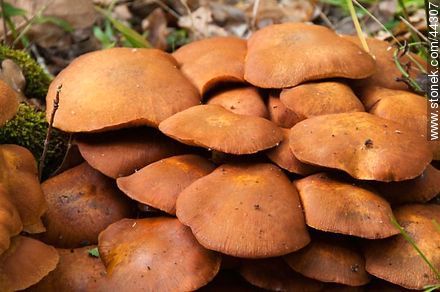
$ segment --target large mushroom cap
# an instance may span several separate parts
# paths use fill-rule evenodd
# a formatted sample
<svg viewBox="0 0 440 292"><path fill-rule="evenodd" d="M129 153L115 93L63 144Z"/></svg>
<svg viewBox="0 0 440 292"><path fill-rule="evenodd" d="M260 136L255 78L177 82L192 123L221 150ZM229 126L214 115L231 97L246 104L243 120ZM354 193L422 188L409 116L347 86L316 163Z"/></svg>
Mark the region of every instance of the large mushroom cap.
<svg viewBox="0 0 440 292"><path fill-rule="evenodd" d="M253 153L276 146L282 139L282 132L275 124L263 118L251 116L238 115L229 111L218 105L199 105L181 112L167 119L160 124L159 129L165 134L185 144L204 147L226 153L233 154L249 154Z"/></svg>
<svg viewBox="0 0 440 292"><path fill-rule="evenodd" d="M356 112L361 112L365 111L363 105L350 88L346 84L339 82L328 81L326 82L316 82L299 85L282 91L280 95L280 99L283 104L303 120L313 116L337 113Z"/></svg>
<svg viewBox="0 0 440 292"><path fill-rule="evenodd" d="M377 241L371 241L365 247L366 268L369 273L377 277L404 287L410 289L421 289L425 286L435 284L440 284L440 280L414 248L401 234L390 238ZM399 223L409 235L420 250L437 270L440 270L440 232L434 222L440 223L440 205L428 205L415 204L411 205L405 205L394 210L395 217Z"/></svg>
<svg viewBox="0 0 440 292"><path fill-rule="evenodd" d="M295 182L295 184L299 192L304 210L307 225L319 230L373 239L389 237L398 233L398 230L392 225L391 220L393 214L390 206L388 202L375 193L359 186L354 185L350 183L335 179L325 173L321 173L306 177Z"/></svg>
<svg viewBox="0 0 440 292"><path fill-rule="evenodd" d="M17 113L19 105L19 102L15 92L14 91L11 87L4 82L5 81L0 80L0 109L1 107L0 114L0 127L4 124L9 120Z"/></svg>
<svg viewBox="0 0 440 292"><path fill-rule="evenodd" d="M49 206L48 210L44 216L44 220L46 224L47 230L42 236L45 241L58 247L73 248L79 247L82 245L97 244L98 234L110 224L130 215L131 208L124 196L117 188L114 182L89 166L86 162L60 174L45 181L42 185L45 196Z"/></svg>
<svg viewBox="0 0 440 292"><path fill-rule="evenodd" d="M414 178L422 173L433 157L426 140L422 137L407 129L398 123L380 118L368 113L359 112L357 113L348 113L334 114L314 117L303 121L297 124L291 129L290 138L290 147L296 157L306 163L343 170L355 178L367 180L390 181L399 181Z"/></svg>
<svg viewBox="0 0 440 292"><path fill-rule="evenodd" d="M279 97L273 94L270 94L268 100L268 105L267 105L269 113L270 119L272 121L280 127L285 128L291 128L297 123L302 120L297 114L286 107L281 101Z"/></svg>
<svg viewBox="0 0 440 292"><path fill-rule="evenodd" d="M259 258L279 256L300 249L310 241L306 228L297 192L294 187L280 169L270 164L238 164L220 166L210 174L198 180L185 189L178 197L176 206L178 219L184 224L190 226L197 240L206 248L218 251L233 256L249 258Z"/></svg>
<svg viewBox="0 0 440 292"><path fill-rule="evenodd" d="M139 202L143 203L171 214L175 214L175 208L177 197L185 188L193 182L214 170L215 166L205 158L195 155L187 155L175 156L161 160L149 165L135 173L127 177L122 177L117 180L118 187L131 198Z"/></svg>
<svg viewBox="0 0 440 292"><path fill-rule="evenodd" d="M0 255L9 248L10 244L10 237L17 235L21 232L23 226L18 211L9 199L9 195L6 189L0 184Z"/></svg>
<svg viewBox="0 0 440 292"><path fill-rule="evenodd" d="M253 116L266 117L268 116L268 112L262 97L257 88L249 86L245 87L240 87L231 89L227 88L212 95L208 100L207 104L216 104L220 105L234 113L239 114Z"/></svg>
<svg viewBox="0 0 440 292"><path fill-rule="evenodd" d="M215 37L190 43L180 48L173 53L173 57L177 60L181 67L182 72L194 83L202 96L205 93L210 89L220 82L244 82L244 61L246 53L246 41L235 37Z"/></svg>
<svg viewBox="0 0 440 292"><path fill-rule="evenodd" d="M283 23L285 24L272 25L262 29L253 34L248 41L248 49L245 64L245 80L254 85L263 88L282 88L291 87L307 81L329 78L340 77L355 79L366 78L375 72L375 62L369 55L354 44L342 38L326 27L301 23Z"/></svg>
<svg viewBox="0 0 440 292"><path fill-rule="evenodd" d="M200 98L196 90L177 68L177 62L168 54L155 49L144 49L115 48L88 53L76 59L54 79L50 86L46 99L47 105L47 113L48 119L52 112L54 100L58 86L62 85L62 91L60 95L59 108L54 119L54 127L69 132L87 132L100 131L141 125L156 126L163 120L176 113L199 103Z"/></svg>
<svg viewBox="0 0 440 292"><path fill-rule="evenodd" d="M325 239L314 239L309 245L299 251L295 252L284 257L288 264L291 268L307 277L325 282L329 282L342 284L350 286L361 286L368 283L370 279L365 269L365 261L361 254L351 248L344 242L333 241Z"/></svg>
<svg viewBox="0 0 440 292"><path fill-rule="evenodd" d="M55 269L59 260L59 256L56 249L41 242L34 239L22 236L18 236L13 238L9 249L0 256L0 288L4 291L15 291L25 289L38 282L50 272Z"/></svg>
<svg viewBox="0 0 440 292"><path fill-rule="evenodd" d="M5 144L0 146L0 182L9 194L9 200L15 207L20 214L20 218L23 224L23 231L30 233L37 233L45 231L41 218L47 207L38 177L37 165L34 157L30 151L25 148L15 145Z"/></svg>
<svg viewBox="0 0 440 292"><path fill-rule="evenodd" d="M124 219L111 225L99 235L99 251L102 259L107 269L112 286L115 291L193 291L205 285L212 280L219 270L221 259L217 253L205 249L196 241L189 228L183 225L177 219L163 218L137 219Z"/></svg>
<svg viewBox="0 0 440 292"><path fill-rule="evenodd" d="M155 129L147 128L138 128L126 129L96 134L83 135L76 138L76 143L82 156L91 166L107 176L114 178L131 175L137 170L151 163L167 157L180 154L184 152L184 146L165 136Z"/></svg>

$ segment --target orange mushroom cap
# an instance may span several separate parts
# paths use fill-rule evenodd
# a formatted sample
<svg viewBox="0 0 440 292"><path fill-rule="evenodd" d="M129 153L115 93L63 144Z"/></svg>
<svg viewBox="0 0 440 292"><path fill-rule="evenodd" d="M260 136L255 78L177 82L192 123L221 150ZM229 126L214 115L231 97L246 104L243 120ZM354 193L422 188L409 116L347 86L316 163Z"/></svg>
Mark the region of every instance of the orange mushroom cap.
<svg viewBox="0 0 440 292"><path fill-rule="evenodd" d="M144 125L151 126L157 126L161 121L178 112L200 103L200 97L196 90L177 68L177 63L172 56L159 50L153 49L114 48L105 50L88 53L76 59L55 78L51 84L46 98L47 106L47 118L51 115L58 86L62 85L59 103L53 126L67 132L93 132Z"/></svg>
<svg viewBox="0 0 440 292"><path fill-rule="evenodd" d="M133 128L96 134L84 135L75 139L81 154L84 158L91 166L107 176L114 178L131 175L137 170L151 163L167 157L180 154L184 152L185 146L165 136L155 129L147 128Z"/></svg>
<svg viewBox="0 0 440 292"><path fill-rule="evenodd" d="M390 219L393 215L391 208L387 201L375 193L371 191L351 183L336 179L324 173L319 173L296 181L295 185L298 189L304 210L307 225L319 230L373 239L383 238L398 234L398 230L392 225Z"/></svg>
<svg viewBox="0 0 440 292"><path fill-rule="evenodd" d="M18 211L9 199L9 195L6 189L0 184L0 255L9 248L10 244L10 238L20 233L23 227Z"/></svg>
<svg viewBox="0 0 440 292"><path fill-rule="evenodd" d="M290 128L300 121L301 121L300 117L295 113L286 107L282 102L279 97L275 96L276 95L270 94L268 101L268 107L270 118L271 122L272 121L280 127L285 128Z"/></svg>
<svg viewBox="0 0 440 292"><path fill-rule="evenodd" d="M19 103L17 96L13 89L2 80L0 80L0 109L1 107L0 116L0 126L4 125L7 121L11 119L17 112L18 111Z"/></svg>
<svg viewBox="0 0 440 292"><path fill-rule="evenodd" d="M255 86L266 88L282 88L291 87L307 81L338 77L357 79L365 78L373 74L375 69L375 62L370 56L356 45L342 38L326 27L301 23L285 23L266 27L254 33L248 40L248 49L245 62L245 80Z"/></svg>
<svg viewBox="0 0 440 292"><path fill-rule="evenodd" d="M245 87L240 87L232 89L228 88L212 95L208 100L207 104L215 104L220 105L226 109L237 114L262 117L264 118L268 117L268 111L263 101L263 99L257 88L249 86Z"/></svg>
<svg viewBox="0 0 440 292"><path fill-rule="evenodd" d="M365 247L366 268L369 273L377 277L409 289L421 289L428 285L440 284L440 281L436 275L430 268L410 243L401 235L398 235L391 238L370 242ZM440 223L440 205L430 204L413 204L402 206L394 210L395 217L399 223L409 235L420 250L437 270L440 270L440 232L434 222Z"/></svg>
<svg viewBox="0 0 440 292"><path fill-rule="evenodd" d="M45 181L42 185L45 196L49 206L44 218L46 224L47 230L42 236L45 241L58 247L75 248L85 244L96 244L99 233L112 223L130 215L131 211L131 206L124 196L117 188L114 182L89 166L86 162L60 174Z"/></svg>
<svg viewBox="0 0 440 292"><path fill-rule="evenodd" d="M295 113L302 120L309 118L309 117L336 113L357 112L361 112L365 111L363 105L350 88L350 87L345 84L340 82L326 81L327 82L315 82L303 84L287 89L282 90L280 97L281 102L289 109Z"/></svg>
<svg viewBox="0 0 440 292"><path fill-rule="evenodd" d="M160 217L145 219L124 219L111 225L99 235L99 252L108 272L110 281L115 291L193 291L203 286L213 279L218 272L220 267L221 259L219 255L202 247L196 240L188 227L184 226L177 219Z"/></svg>
<svg viewBox="0 0 440 292"><path fill-rule="evenodd" d="M297 192L294 187L280 169L270 164L242 164L230 165L226 164L219 167L210 174L198 180L185 189L178 197L176 207L176 215L183 224L190 226L195 236L200 243L207 248L233 256L249 258L262 258L283 255L301 248L307 244L310 240L305 224Z"/></svg>
<svg viewBox="0 0 440 292"><path fill-rule="evenodd" d="M367 180L390 181L399 181L414 178L421 174L432 159L432 154L427 142L424 138L407 129L398 123L380 118L368 113L358 112L326 115L314 117L303 121L297 124L291 129L290 138L290 147L295 156L303 162L316 165L343 170L355 178Z"/></svg>
<svg viewBox="0 0 440 292"><path fill-rule="evenodd" d="M158 161L149 165L135 173L127 177L117 178L118 187L131 198L137 201L161 210L170 214L175 214L175 206L178 194L193 182L214 170L215 166L205 158L195 155L188 154L188 155L175 156Z"/></svg>
<svg viewBox="0 0 440 292"><path fill-rule="evenodd" d="M244 82L244 61L246 53L246 41L235 37L214 37L207 39L196 41L181 47L172 54L180 65L182 71L193 83L197 88L200 94L202 95L219 83L222 82Z"/></svg>
<svg viewBox="0 0 440 292"><path fill-rule="evenodd" d="M275 124L263 118L251 116L238 115L229 111L218 105L199 105L181 112L169 118L160 124L159 129L166 135L183 143L188 145L199 146L231 154L250 154L276 146L282 139L282 132Z"/></svg>
<svg viewBox="0 0 440 292"><path fill-rule="evenodd" d="M15 291L25 289L37 283L50 272L55 269L59 260L59 256L56 249L37 240L22 236L18 236L13 238L10 246L8 250L0 256L0 288L4 291Z"/></svg>
<svg viewBox="0 0 440 292"><path fill-rule="evenodd" d="M365 269L365 261L361 254L342 241L333 241L326 239L314 239L309 245L299 251L295 252L284 257L289 266L297 272L307 277L324 282L329 282L342 284L350 286L361 286L366 284L371 280Z"/></svg>

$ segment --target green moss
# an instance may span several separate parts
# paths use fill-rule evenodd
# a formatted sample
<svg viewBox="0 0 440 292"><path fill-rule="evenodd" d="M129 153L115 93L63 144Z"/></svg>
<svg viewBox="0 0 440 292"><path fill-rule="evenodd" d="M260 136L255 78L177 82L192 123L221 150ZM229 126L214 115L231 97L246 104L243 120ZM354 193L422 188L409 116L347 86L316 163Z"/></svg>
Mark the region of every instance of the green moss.
<svg viewBox="0 0 440 292"><path fill-rule="evenodd" d="M2 127L0 127L0 144L16 144L24 147L30 150L38 161L42 153L44 147L44 143L47 131L48 125L45 118L45 113L36 109L28 104L22 103L19 107L18 113L13 119L9 121ZM44 174L50 174L60 165L65 153L67 145L68 135L53 128L51 140L49 144L45 166Z"/></svg>
<svg viewBox="0 0 440 292"><path fill-rule="evenodd" d="M46 95L49 85L51 81L52 77L45 72L39 65L27 52L20 50L15 50L4 46L0 46L0 61L3 61L5 59L11 59L21 68L26 81L25 95L29 98L33 98L44 99Z"/></svg>

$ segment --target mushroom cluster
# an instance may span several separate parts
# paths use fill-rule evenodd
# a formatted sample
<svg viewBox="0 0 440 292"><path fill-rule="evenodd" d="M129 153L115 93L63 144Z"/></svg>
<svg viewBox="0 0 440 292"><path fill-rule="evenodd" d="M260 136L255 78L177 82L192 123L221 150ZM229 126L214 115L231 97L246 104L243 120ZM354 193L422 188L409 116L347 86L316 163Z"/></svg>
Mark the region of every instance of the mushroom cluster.
<svg viewBox="0 0 440 292"><path fill-rule="evenodd" d="M319 25L287 23L265 27L246 40L230 37L216 37L191 43L170 54L154 49L115 48L86 54L76 59L52 81L46 99L48 120L54 111L56 91L62 86L53 127L73 134L77 157L66 170L38 184L35 161L31 163L25 150L11 145L0 145L0 286L7 290L50 291L185 291L204 290L343 291L375 291L379 289L420 289L440 282L435 270L440 270L440 206L433 200L440 192L440 171L430 162L440 159L440 143L426 141L427 101L397 81L400 72L394 68L393 53L388 43L369 38L371 54L364 51L355 37L341 36ZM431 268L393 224L395 218L430 262ZM32 268L39 270L27 278L18 275ZM23 230L32 235L27 237L17 235ZM410 74L417 74L417 66L412 66Z"/></svg>

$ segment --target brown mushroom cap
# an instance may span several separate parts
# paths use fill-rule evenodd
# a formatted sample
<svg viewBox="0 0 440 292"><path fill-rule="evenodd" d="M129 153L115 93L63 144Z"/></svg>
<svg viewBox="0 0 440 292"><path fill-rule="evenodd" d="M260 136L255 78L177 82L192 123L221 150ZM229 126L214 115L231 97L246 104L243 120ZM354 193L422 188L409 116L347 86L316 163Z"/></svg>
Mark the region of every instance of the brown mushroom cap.
<svg viewBox="0 0 440 292"><path fill-rule="evenodd" d="M131 198L137 201L161 210L170 214L175 214L175 206L177 197L185 188L198 179L208 174L214 170L215 166L205 158L195 155L188 154L188 155L175 156L161 160L149 165L135 173L127 177L117 178L118 187Z"/></svg>
<svg viewBox="0 0 440 292"><path fill-rule="evenodd" d="M177 219L161 217L145 219L124 219L111 225L99 235L99 252L107 270L114 291L192 291L197 289L211 281L219 271L221 261L221 257L216 253L205 249L196 241L189 228L182 225Z"/></svg>
<svg viewBox="0 0 440 292"><path fill-rule="evenodd" d="M207 248L233 256L249 258L262 258L283 255L301 248L307 244L310 240L305 224L297 192L294 187L280 169L270 164L242 164L230 165L226 164L219 167L210 174L198 180L185 189L178 197L176 206L177 216L182 223L190 227L198 241Z"/></svg>
<svg viewBox="0 0 440 292"><path fill-rule="evenodd" d="M272 121L280 127L285 128L290 128L292 127L301 120L294 112L290 110L283 104L278 96L271 94L268 99L268 105L267 105L269 112L270 120Z"/></svg>
<svg viewBox="0 0 440 292"><path fill-rule="evenodd" d="M11 119L17 112L18 111L19 103L17 96L13 89L2 80L0 80L0 109L1 107L0 116L0 126L4 125L7 121Z"/></svg>
<svg viewBox="0 0 440 292"><path fill-rule="evenodd" d="M46 99L47 105L47 118L52 114L53 103L58 86L62 85L58 110L55 117L54 126L67 132L94 132L142 125L157 126L161 121L178 112L200 103L200 98L196 90L177 68L177 63L172 56L159 50L152 49L113 48L105 50L88 53L76 59L54 79L50 86Z"/></svg>
<svg viewBox="0 0 440 292"><path fill-rule="evenodd" d="M373 75L363 80L356 81L357 85L362 87L379 86L392 89L408 90L408 86L403 82L395 80L397 78L402 77L402 75L395 63L393 56L396 49L388 42L372 38L367 38L367 42L370 52L374 57L376 64L376 69ZM362 48L359 38L356 36L342 36L343 39L350 41ZM419 70L413 62L409 70L410 77L415 78L419 72ZM410 53L422 66L426 68L426 64L417 55ZM405 55L399 59L402 64L407 64L411 60Z"/></svg>
<svg viewBox="0 0 440 292"><path fill-rule="evenodd" d="M291 87L307 81L329 78L340 77L355 79L365 78L373 74L375 69L375 62L370 56L356 45L342 38L326 27L301 23L283 23L285 24L272 25L255 32L248 41L248 49L245 62L245 80L255 86L266 88L282 88Z"/></svg>
<svg viewBox="0 0 440 292"><path fill-rule="evenodd" d="M83 248L71 249L57 249L60 258L57 267L38 283L25 291L30 292L49 292L72 291L102 291L107 284L106 277L106 270L100 258L94 257L89 254L89 250L95 248L95 246L88 246Z"/></svg>
<svg viewBox="0 0 440 292"><path fill-rule="evenodd" d="M292 88L282 90L280 97L281 102L289 109L292 111L302 120L306 119L310 117L328 114L350 112L361 112L365 111L363 105L353 92L350 87L343 83L339 82L328 81L326 82L316 82L298 85Z"/></svg>
<svg viewBox="0 0 440 292"><path fill-rule="evenodd" d="M37 233L45 231L41 218L47 207L38 177L37 165L34 157L30 151L20 146L5 144L0 146L0 182L7 191L9 195L9 199L18 211L22 222L24 231L30 233Z"/></svg>
<svg viewBox="0 0 440 292"><path fill-rule="evenodd" d="M311 243L301 250L285 256L284 258L290 267L297 272L307 277L324 282L329 282L338 283L351 286L360 286L368 283L370 279L365 269L365 261L361 254L356 251L343 242L332 241L323 239L314 239Z"/></svg>
<svg viewBox="0 0 440 292"><path fill-rule="evenodd" d="M343 170L355 178L367 180L390 181L399 181L414 178L421 174L432 159L432 153L425 139L395 122L383 119L368 113L359 112L357 113L348 113L334 114L314 117L303 121L297 124L291 129L290 138L290 147L295 156L303 162L316 165Z"/></svg>
<svg viewBox="0 0 440 292"><path fill-rule="evenodd" d="M315 166L303 163L295 157L290 149L289 142L289 137L290 129L281 129L283 132L284 139L279 145L267 151L266 154L269 159L280 167L290 172L302 175L308 175L315 172L319 171L319 168Z"/></svg>
<svg viewBox="0 0 440 292"><path fill-rule="evenodd" d="M25 289L38 282L50 272L55 269L59 260L59 256L55 248L54 248L34 239L22 236L17 236L12 239L10 248L0 256L0 286L3 291L15 291Z"/></svg>
<svg viewBox="0 0 440 292"><path fill-rule="evenodd" d="M134 128L89 135L84 135L75 139L81 154L84 158L91 166L107 176L114 178L131 175L137 170L151 163L167 157L180 154L184 152L185 147L173 140L165 136L155 129L147 128Z"/></svg>
<svg viewBox="0 0 440 292"><path fill-rule="evenodd" d="M220 105L225 108L237 114L262 117L268 117L268 112L262 97L259 92L257 88L249 86L245 87L242 87L224 90L212 95L206 104L215 104Z"/></svg>
<svg viewBox="0 0 440 292"><path fill-rule="evenodd" d="M44 216L44 220L46 224L47 230L43 235L44 241L58 247L71 248L75 248L85 244L97 244L98 234L110 224L130 215L131 207L125 197L117 188L114 182L89 166L86 162L60 174L45 181L42 185L45 196L49 206L48 210Z"/></svg>
<svg viewBox="0 0 440 292"><path fill-rule="evenodd" d="M324 173L319 173L296 181L295 184L299 192L301 201L303 206L307 225L316 229L324 231L343 234L372 239L385 238L399 233L397 229L392 225L391 220L393 214L390 206L387 201L374 192L353 184L336 179Z"/></svg>
<svg viewBox="0 0 440 292"><path fill-rule="evenodd" d="M409 289L421 289L425 286L435 284L440 284L439 280L434 273L410 243L401 235L398 235L391 238L370 242L365 247L366 268L369 273L377 277ZM421 251L438 271L440 268L440 233L434 224L433 220L440 223L440 205L430 204L414 204L402 206L394 210L395 217L399 223L406 231Z"/></svg>
<svg viewBox="0 0 440 292"><path fill-rule="evenodd" d="M240 268L240 274L250 283L255 286L272 291L306 291L310 292L317 291L322 291L323 285L322 283L306 278L295 272L280 258L268 258L270 259L247 260L243 262Z"/></svg>
<svg viewBox="0 0 440 292"><path fill-rule="evenodd" d="M246 53L246 41L236 37L215 37L197 41L181 47L172 54L180 65L182 71L194 84L202 95L212 88L220 82L244 82L244 61Z"/></svg>
<svg viewBox="0 0 440 292"><path fill-rule="evenodd" d="M440 192L440 171L431 165L428 165L422 174L414 179L397 182L382 183L378 182L375 186L383 197L384 197L392 204L415 203L422 203L427 202L436 197Z"/></svg>
<svg viewBox="0 0 440 292"><path fill-rule="evenodd" d="M9 248L10 244L10 237L17 235L21 232L23 226L18 212L14 205L10 202L8 191L0 183L0 255Z"/></svg>
<svg viewBox="0 0 440 292"><path fill-rule="evenodd" d="M218 105L199 105L181 112L167 119L160 124L159 129L166 135L183 143L188 145L199 146L231 154L250 154L276 146L282 139L282 132L275 124L263 118L259 117L239 115L231 112Z"/></svg>

